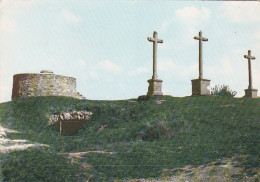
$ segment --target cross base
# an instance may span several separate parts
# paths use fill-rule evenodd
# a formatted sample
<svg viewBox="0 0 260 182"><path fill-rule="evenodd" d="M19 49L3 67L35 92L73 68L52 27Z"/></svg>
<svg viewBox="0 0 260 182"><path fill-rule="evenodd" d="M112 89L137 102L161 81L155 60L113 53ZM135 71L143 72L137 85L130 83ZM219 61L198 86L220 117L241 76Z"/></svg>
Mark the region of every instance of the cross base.
<svg viewBox="0 0 260 182"><path fill-rule="evenodd" d="M148 97L153 96L162 96L163 94L161 90L162 88L162 84L163 80L157 79L151 79L147 81L149 84L147 95Z"/></svg>
<svg viewBox="0 0 260 182"><path fill-rule="evenodd" d="M245 89L245 96L243 97L253 98L257 98L257 91L259 90L255 89L251 89L253 88L249 89Z"/></svg>
<svg viewBox="0 0 260 182"><path fill-rule="evenodd" d="M206 79L202 79L198 78L200 79L195 79L191 80L192 84L192 96L197 96L210 95L210 91L208 87L210 86L210 82L211 80Z"/></svg>

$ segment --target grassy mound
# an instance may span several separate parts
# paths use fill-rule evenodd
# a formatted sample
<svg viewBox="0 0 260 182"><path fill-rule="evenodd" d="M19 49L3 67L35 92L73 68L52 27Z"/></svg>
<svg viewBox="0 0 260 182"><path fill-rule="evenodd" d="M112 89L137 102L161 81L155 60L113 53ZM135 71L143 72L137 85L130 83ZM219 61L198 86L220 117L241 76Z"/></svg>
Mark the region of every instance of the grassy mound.
<svg viewBox="0 0 260 182"><path fill-rule="evenodd" d="M11 102L0 104L0 126L19 131L19 133L7 133L7 137L12 140L19 139L25 139L31 142L45 144L50 147L31 148L24 151L15 151L2 155L2 177L4 181L30 181L34 180L43 181L71 181L103 181L143 179L178 180L198 180L217 181L220 175L222 180L240 181L244 179L251 181L260 179L260 99L213 97L194 97L176 98L168 96L164 96L139 102L125 100L121 101L93 101L59 97L43 97L23 99L18 99ZM72 111L75 110L85 110L93 112L91 119L73 136L60 136L58 131L48 125L48 115L65 111ZM61 177L54 178L53 172Z"/></svg>

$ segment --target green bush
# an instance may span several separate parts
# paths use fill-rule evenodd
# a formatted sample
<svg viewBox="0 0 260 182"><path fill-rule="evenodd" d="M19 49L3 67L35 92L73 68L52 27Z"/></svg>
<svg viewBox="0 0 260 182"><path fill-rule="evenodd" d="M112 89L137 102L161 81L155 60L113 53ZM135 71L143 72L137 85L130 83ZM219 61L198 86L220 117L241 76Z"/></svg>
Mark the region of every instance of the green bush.
<svg viewBox="0 0 260 182"><path fill-rule="evenodd" d="M224 85L220 85L222 86L216 85L214 86L216 87L211 88L211 95L222 96L234 97L237 93L236 91L232 91L229 87L230 86Z"/></svg>
<svg viewBox="0 0 260 182"><path fill-rule="evenodd" d="M149 140L156 140L160 138L160 136L164 136L168 138L171 138L172 136L172 129L169 122L165 120L159 120L156 122L152 123L148 122L146 123L144 128L139 134L142 139Z"/></svg>

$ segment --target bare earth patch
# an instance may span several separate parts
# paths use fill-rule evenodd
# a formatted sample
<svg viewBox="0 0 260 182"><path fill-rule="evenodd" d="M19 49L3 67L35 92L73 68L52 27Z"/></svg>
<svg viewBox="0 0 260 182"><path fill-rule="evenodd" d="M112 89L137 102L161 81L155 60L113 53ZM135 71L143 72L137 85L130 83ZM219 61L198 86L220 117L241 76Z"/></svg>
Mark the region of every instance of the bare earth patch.
<svg viewBox="0 0 260 182"><path fill-rule="evenodd" d="M36 147L43 146L48 147L48 145L36 143L28 143L31 141L20 139L22 140L12 140L8 138L7 139L6 133L19 133L18 131L2 127L1 125L0 127L0 154L2 154L10 152L16 150L25 150L30 147Z"/></svg>
<svg viewBox="0 0 260 182"><path fill-rule="evenodd" d="M231 105L221 105L221 109L222 108L234 107L237 106L233 104Z"/></svg>
<svg viewBox="0 0 260 182"><path fill-rule="evenodd" d="M167 101L165 100L156 100L155 103L156 104L158 105L163 103Z"/></svg>
<svg viewBox="0 0 260 182"><path fill-rule="evenodd" d="M56 153L59 155L66 155L70 158L76 158L80 159L83 158L84 155L88 153L92 153L107 154L113 154L117 152L113 152L99 151L86 151L84 152L69 153Z"/></svg>
<svg viewBox="0 0 260 182"><path fill-rule="evenodd" d="M127 180L127 182L160 182L164 181L171 182L195 182L199 181L212 182L231 182L250 181L248 182L258 181L260 177L260 172L259 168L258 171L256 175L252 176L248 176L243 172L245 172L243 166L236 166L237 162L232 160L231 158L224 160L224 164L218 165L214 162L208 165L193 166L189 165L186 166L182 168L166 169L165 169L160 177L155 179L135 179ZM240 157L246 157L246 155L241 155ZM233 159L238 158L238 156L234 156ZM242 176L239 178L234 176Z"/></svg>

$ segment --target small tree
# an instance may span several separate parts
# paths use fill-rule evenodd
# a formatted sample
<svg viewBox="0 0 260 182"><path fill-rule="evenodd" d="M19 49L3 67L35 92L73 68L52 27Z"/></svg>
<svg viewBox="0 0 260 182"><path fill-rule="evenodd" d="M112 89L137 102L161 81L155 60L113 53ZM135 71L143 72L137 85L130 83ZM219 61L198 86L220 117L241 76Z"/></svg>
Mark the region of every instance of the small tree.
<svg viewBox="0 0 260 182"><path fill-rule="evenodd" d="M214 86L216 87L211 88L211 95L222 96L234 97L237 93L236 91L232 91L229 87L230 86L224 85L220 85L222 86L216 85Z"/></svg>

